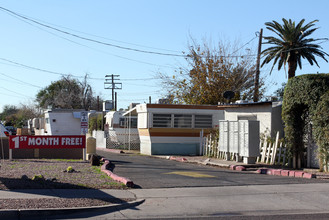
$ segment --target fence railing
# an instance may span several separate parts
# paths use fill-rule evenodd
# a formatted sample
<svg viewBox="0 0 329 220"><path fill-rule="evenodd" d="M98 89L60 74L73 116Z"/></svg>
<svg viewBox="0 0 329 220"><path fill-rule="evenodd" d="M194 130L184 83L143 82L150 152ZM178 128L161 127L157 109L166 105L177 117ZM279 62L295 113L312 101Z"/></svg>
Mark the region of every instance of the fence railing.
<svg viewBox="0 0 329 220"><path fill-rule="evenodd" d="M109 131L106 135L106 148L111 149L130 150L140 150L140 141L138 133L134 132L129 133L125 132L121 133L116 131Z"/></svg>
<svg viewBox="0 0 329 220"><path fill-rule="evenodd" d="M269 164L274 165L280 165L285 166L288 161L287 154L287 150L286 146L283 141L282 142L279 138L278 132L276 137L275 142L265 140L260 142L260 155L257 159L257 162Z"/></svg>
<svg viewBox="0 0 329 220"><path fill-rule="evenodd" d="M288 162L286 145L279 139L279 132L276 136L275 142L264 140L260 140L260 155L257 159L257 162L269 164L274 165L280 165L285 166ZM236 153L230 153L228 154L219 150L217 137L216 138L211 134L203 138L201 135L200 147L202 155L215 158L221 159L238 160Z"/></svg>

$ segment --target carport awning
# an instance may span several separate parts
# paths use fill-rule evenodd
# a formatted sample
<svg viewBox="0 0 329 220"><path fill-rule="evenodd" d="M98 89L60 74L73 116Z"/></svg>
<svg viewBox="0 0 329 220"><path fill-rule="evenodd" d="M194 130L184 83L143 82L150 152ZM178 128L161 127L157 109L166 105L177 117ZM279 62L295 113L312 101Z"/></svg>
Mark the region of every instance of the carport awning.
<svg viewBox="0 0 329 220"><path fill-rule="evenodd" d="M124 113L123 116L130 116L128 115L133 116L137 116L137 106L133 108Z"/></svg>

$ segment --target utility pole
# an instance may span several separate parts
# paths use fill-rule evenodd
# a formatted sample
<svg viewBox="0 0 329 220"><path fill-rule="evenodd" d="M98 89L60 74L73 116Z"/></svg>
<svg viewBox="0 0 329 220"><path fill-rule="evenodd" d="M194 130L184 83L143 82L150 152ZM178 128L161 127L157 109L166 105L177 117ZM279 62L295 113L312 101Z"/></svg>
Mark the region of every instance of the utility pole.
<svg viewBox="0 0 329 220"><path fill-rule="evenodd" d="M107 75L105 76L104 89L111 89L112 91L112 105L115 110L116 110L116 104L117 102L114 91L116 89L122 89L122 83L115 82L115 81L120 79L116 78L120 76L121 75L117 75L111 74L112 75Z"/></svg>
<svg viewBox="0 0 329 220"><path fill-rule="evenodd" d="M260 31L258 47L257 59L256 64L256 70L254 87L254 95L253 100L254 102L258 102L259 100L259 83L260 67L260 56L261 52L262 38L263 29L261 27Z"/></svg>

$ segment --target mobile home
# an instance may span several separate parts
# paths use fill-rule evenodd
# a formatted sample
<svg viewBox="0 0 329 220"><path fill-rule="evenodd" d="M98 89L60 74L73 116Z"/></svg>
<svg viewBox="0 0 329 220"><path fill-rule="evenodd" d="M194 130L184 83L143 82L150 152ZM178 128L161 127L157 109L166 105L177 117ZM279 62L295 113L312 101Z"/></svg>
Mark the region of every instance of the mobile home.
<svg viewBox="0 0 329 220"><path fill-rule="evenodd" d="M260 121L260 134L263 134L267 136L275 137L276 132L279 132L281 138L283 135L283 122L281 117L282 107L282 102L260 102L256 103L243 101L245 102L238 102L234 104L228 105L222 105L225 110L224 116L225 114L225 120L232 121L244 120L253 121Z"/></svg>
<svg viewBox="0 0 329 220"><path fill-rule="evenodd" d="M111 111L106 113L105 118L105 129L107 133L106 136L107 136L106 147L109 148L125 148L130 149L132 143L134 150L139 150L139 137L137 127L137 116L125 115L126 111L124 110L120 110L118 111Z"/></svg>
<svg viewBox="0 0 329 220"><path fill-rule="evenodd" d="M141 104L134 107L131 111L126 113L127 114L136 112L138 116L138 130L141 144L140 151L142 154L153 155L200 155L200 132L209 133L212 128L218 127L219 120L224 120L224 111L217 106L197 105L181 105L159 104Z"/></svg>

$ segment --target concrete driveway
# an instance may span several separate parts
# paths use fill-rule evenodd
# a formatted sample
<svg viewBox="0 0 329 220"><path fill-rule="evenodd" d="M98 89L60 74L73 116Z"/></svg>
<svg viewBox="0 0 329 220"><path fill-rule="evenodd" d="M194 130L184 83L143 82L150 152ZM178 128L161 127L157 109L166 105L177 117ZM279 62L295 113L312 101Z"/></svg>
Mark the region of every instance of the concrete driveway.
<svg viewBox="0 0 329 220"><path fill-rule="evenodd" d="M138 188L148 189L157 188L195 187L235 186L256 185L272 185L291 184L314 183L323 183L323 180L313 179L305 179L297 178L262 175L244 171L240 172L227 169L196 164L179 162L148 156L144 156L133 154L119 154L99 151L98 154L110 160L114 164L114 168L113 172L118 175L131 179Z"/></svg>

